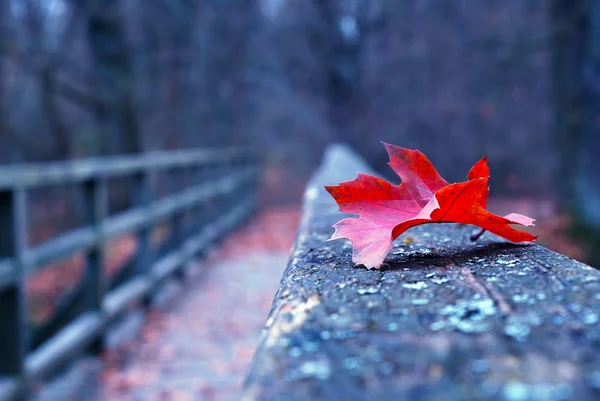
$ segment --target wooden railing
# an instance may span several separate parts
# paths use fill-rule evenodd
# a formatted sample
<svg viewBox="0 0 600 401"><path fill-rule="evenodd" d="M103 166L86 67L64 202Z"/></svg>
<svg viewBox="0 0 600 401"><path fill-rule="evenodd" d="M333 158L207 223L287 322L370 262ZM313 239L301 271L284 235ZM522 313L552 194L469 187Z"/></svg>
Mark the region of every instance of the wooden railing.
<svg viewBox="0 0 600 401"><path fill-rule="evenodd" d="M258 167L257 156L245 150L159 152L129 157L119 157L69 162L0 168L0 400L12 400L26 393L30 384L56 371L67 361L82 352L99 352L103 349L104 339L109 324L122 314L128 306L139 300L146 306L162 281L173 274L182 277L187 262L246 218L255 208ZM82 284L85 297L84 311L35 349L31 347L24 283L26 278L41 267L73 255L83 251L86 256L85 276ZM33 188L76 185L84 195L85 222L81 227L56 236L36 246L29 246L28 198ZM137 249L133 257L134 275L112 290L107 285L105 252L108 241L128 233L135 234ZM131 178L135 196L134 207L113 215L109 214L109 179ZM156 198L155 176L164 173L176 180L184 176L190 185L162 198ZM158 223L168 221L167 251L161 255L151 250L151 232ZM184 230L183 219L191 213L194 217L192 227ZM204 206L210 200L217 209L203 214Z"/></svg>
<svg viewBox="0 0 600 401"><path fill-rule="evenodd" d="M369 270L351 263L352 248L347 241L327 241L333 232L332 224L346 217L323 187L355 178L357 172L376 174L356 153L345 147L335 146L328 150L323 164L311 181L305 193L302 222L286 269L281 280L245 385L244 401L301 400L407 400L431 401L498 400L600 400L600 271L535 244L512 244L487 232L476 243L469 240L476 227L454 224L429 224L412 228L397 240L382 270Z"/></svg>

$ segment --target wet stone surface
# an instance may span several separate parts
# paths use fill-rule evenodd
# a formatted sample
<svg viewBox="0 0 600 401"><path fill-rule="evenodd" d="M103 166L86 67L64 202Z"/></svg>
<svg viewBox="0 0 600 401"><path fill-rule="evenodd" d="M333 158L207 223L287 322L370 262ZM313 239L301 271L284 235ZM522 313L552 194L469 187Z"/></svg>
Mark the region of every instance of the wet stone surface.
<svg viewBox="0 0 600 401"><path fill-rule="evenodd" d="M354 171L365 171L366 167L348 157L342 161L353 173L344 175L334 168L336 157L330 154L328 161L313 181L305 201L305 213L296 244L273 304L262 339L245 386L244 400L354 400L377 399L412 400L600 400L600 271L536 245L514 245L486 233L476 244L468 239L474 227L448 224L423 226L412 229L400 238L381 271L354 266L351 261L351 247L344 241L326 242L332 232L331 226L342 216L322 189L323 185L353 178Z"/></svg>

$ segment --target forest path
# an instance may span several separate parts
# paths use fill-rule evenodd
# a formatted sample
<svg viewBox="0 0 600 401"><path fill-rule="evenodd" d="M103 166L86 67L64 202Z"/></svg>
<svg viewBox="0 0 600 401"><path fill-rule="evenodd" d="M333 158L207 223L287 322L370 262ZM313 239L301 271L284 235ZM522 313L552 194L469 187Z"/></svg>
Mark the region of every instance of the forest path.
<svg viewBox="0 0 600 401"><path fill-rule="evenodd" d="M282 273L296 232L299 215L298 208L281 208L262 211L249 223L233 234L203 261L193 268L184 285L172 287L166 301L160 301L146 313L145 318L125 340L116 341L100 359L88 358L77 363L63 377L40 388L35 399L39 401L61 400L170 401L212 400L217 401L240 400L241 388Z"/></svg>

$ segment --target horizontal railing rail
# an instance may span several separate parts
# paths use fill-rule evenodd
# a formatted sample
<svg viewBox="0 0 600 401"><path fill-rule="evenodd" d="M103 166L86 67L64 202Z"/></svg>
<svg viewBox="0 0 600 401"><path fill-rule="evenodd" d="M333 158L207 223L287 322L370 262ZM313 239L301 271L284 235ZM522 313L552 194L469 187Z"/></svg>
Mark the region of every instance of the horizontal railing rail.
<svg viewBox="0 0 600 401"><path fill-rule="evenodd" d="M152 170L161 170L191 166L218 164L216 165L243 163L253 159L257 156L245 148L234 150L202 150L167 152L148 152L138 156L118 156L60 162L20 164L0 168L0 190L13 187L20 188L36 187L71 183L84 181L96 178L113 178L121 176L130 176L136 173Z"/></svg>
<svg viewBox="0 0 600 401"><path fill-rule="evenodd" d="M132 303L139 302L146 306L159 285L170 276L183 277L186 264L250 215L256 206L259 165L257 155L245 149L230 150L209 150L147 153L143 155L58 163L24 165L0 168L0 400L12 400L25 395L33 382L47 377L77 355L86 351L97 353L103 351L106 330ZM86 253L85 276L81 284L84 303L82 312L73 317L59 330L35 349L31 348L24 284L28 276L47 265L81 252ZM83 226L53 237L35 246L29 246L28 198L32 189L39 187L52 187L66 184L79 186L84 194L86 222ZM133 275L113 288L108 285L106 251L108 241L129 233L135 234L137 248L132 258ZM128 210L109 215L109 179L129 177L134 181L135 202ZM160 171L174 176L191 173L192 184L160 198L156 197L155 177ZM152 229L166 222L169 234L166 251L159 254L152 249L151 239ZM210 215L204 212L207 202L214 204Z"/></svg>
<svg viewBox="0 0 600 401"><path fill-rule="evenodd" d="M154 221L168 217L173 214L191 207L195 204L222 193L227 193L240 183L256 174L256 168L234 174L221 179L214 183L210 182L187 190L183 193L160 200L146 207L139 207L108 218L102 222L103 228L102 236L93 226L79 228L57 236L40 245L26 250L24 254L26 273L32 273L39 267L68 256L78 251L91 249L102 242L130 232ZM16 261L9 259L0 260L0 289L13 283L19 277L16 273L17 265Z"/></svg>

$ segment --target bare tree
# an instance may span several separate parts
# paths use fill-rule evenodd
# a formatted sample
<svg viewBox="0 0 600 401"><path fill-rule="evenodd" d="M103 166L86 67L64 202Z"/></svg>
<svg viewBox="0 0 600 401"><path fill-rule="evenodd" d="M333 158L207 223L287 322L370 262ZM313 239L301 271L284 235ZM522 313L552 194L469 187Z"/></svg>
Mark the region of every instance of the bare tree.
<svg viewBox="0 0 600 401"><path fill-rule="evenodd" d="M98 1L94 0L74 1L75 5L87 15L86 26L86 36L94 73L94 79L95 89L100 93L105 101L97 105L95 113L96 124L99 130L98 134L102 137L100 154L129 153L137 153L143 151L144 145L138 125L138 119L133 102L133 81L131 57L123 25L122 2L118 0Z"/></svg>
<svg viewBox="0 0 600 401"><path fill-rule="evenodd" d="M41 59L40 66L36 68L32 68L35 72L35 79L38 83L40 95L40 104L46 125L47 132L53 137L52 144L53 149L49 151L51 154L50 158L56 158L62 160L72 158L74 153L72 140L70 132L63 121L63 117L57 106L56 100L55 65L46 59ZM25 2L26 8L26 18L28 31L30 39L30 44L29 48L32 56L28 59L32 62L35 60L33 55L45 53L47 47L43 41L47 36L44 27L44 14L41 2L34 0L28 0Z"/></svg>
<svg viewBox="0 0 600 401"><path fill-rule="evenodd" d="M553 23L556 28L553 37L554 51L553 68L553 79L556 107L555 135L560 152L560 166L558 178L560 199L563 209L570 211L575 219L575 229L579 235L587 244L595 263L600 260L600 184L600 165L597 154L600 149L600 63L600 4L596 1L581 1L552 0Z"/></svg>
<svg viewBox="0 0 600 401"><path fill-rule="evenodd" d="M12 146L20 149L24 160L55 159L141 151L148 149L253 144L264 149L265 157L288 176L308 176L326 145L333 141L349 142L377 166L386 158L378 141L383 140L422 150L453 180L462 179L469 166L481 155L490 155L495 190L504 194L524 193L548 197L552 192L556 148L549 133L552 126L551 70L552 42L547 40L553 24L548 7L555 0L457 1L393 0L205 0L107 0L23 0L18 13L5 18L15 20L10 34L0 37L0 56L4 73L2 90Z"/></svg>
<svg viewBox="0 0 600 401"><path fill-rule="evenodd" d="M0 148L5 150L2 154L3 158L7 158L7 156L10 152L5 151L11 148L13 152L18 152L15 145L13 143L8 111L8 99L7 95L8 91L8 78L9 74L7 61L4 57L0 57ZM0 37L9 37L10 33L9 20L11 16L10 4L3 0L0 4Z"/></svg>

